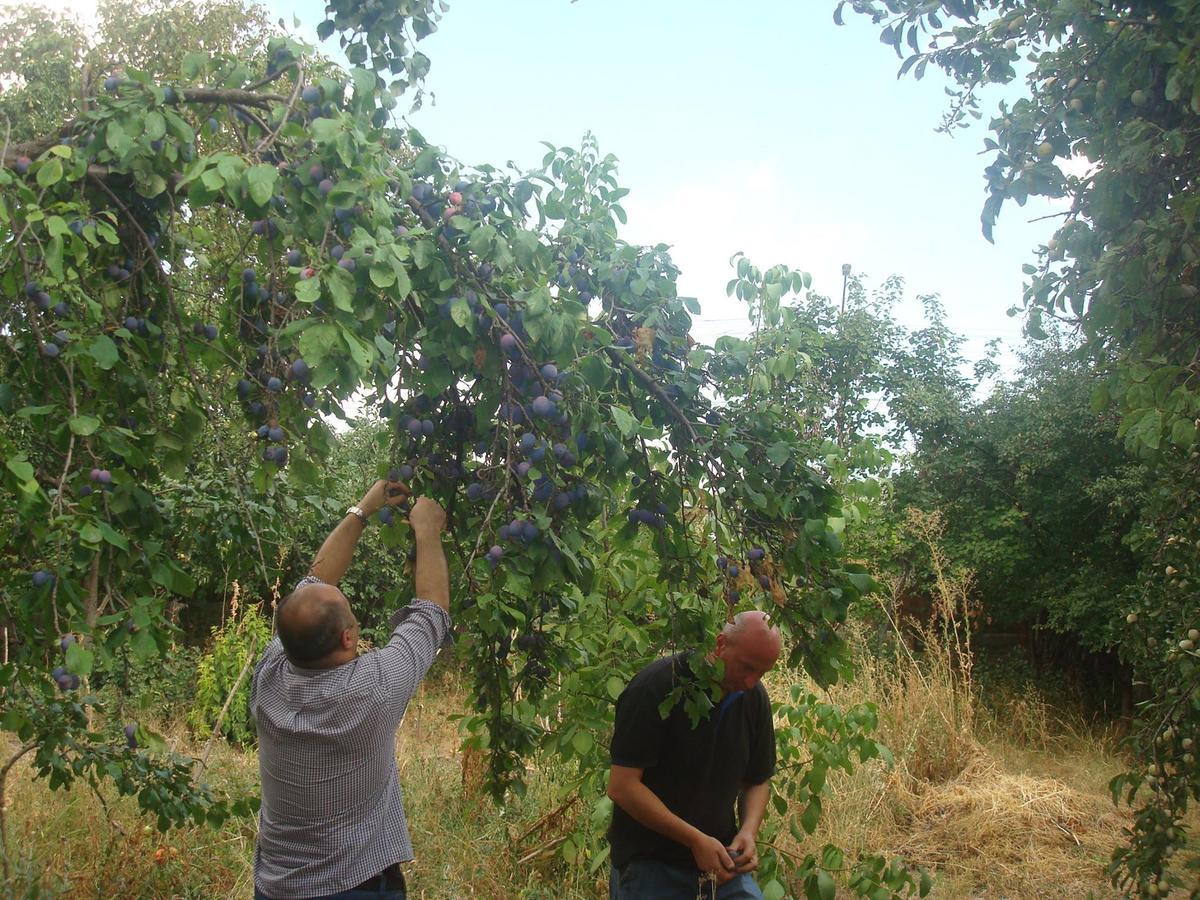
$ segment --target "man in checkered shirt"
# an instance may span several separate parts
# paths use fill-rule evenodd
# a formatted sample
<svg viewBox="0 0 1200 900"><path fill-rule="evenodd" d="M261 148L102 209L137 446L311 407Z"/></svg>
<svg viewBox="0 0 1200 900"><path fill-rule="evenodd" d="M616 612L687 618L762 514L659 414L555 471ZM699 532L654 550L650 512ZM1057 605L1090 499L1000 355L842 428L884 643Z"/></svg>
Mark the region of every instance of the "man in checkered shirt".
<svg viewBox="0 0 1200 900"><path fill-rule="evenodd" d="M409 516L415 543L415 600L392 616L393 631L387 645L358 655L359 625L344 594L335 586L346 571L368 518L382 508L404 502L409 491L400 483L380 480L352 507L322 545L308 576L279 604L276 637L269 643L252 679L250 708L258 730L262 802L254 868L255 900L292 900L296 898L404 900L406 894L400 863L413 860L396 765L395 736L409 701L433 661L449 630L449 577L441 540L446 514L434 500L422 497L415 502Z"/></svg>

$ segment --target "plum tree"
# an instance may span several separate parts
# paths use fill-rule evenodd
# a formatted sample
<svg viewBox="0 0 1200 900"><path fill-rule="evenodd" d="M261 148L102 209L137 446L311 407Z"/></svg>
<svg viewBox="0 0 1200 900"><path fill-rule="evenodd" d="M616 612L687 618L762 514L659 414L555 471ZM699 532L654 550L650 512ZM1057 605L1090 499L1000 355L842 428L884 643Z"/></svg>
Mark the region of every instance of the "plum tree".
<svg viewBox="0 0 1200 900"><path fill-rule="evenodd" d="M434 2L400 0L387 20L337 0L318 33L339 36L353 67L342 72L290 37L272 36L257 56L188 51L170 71L125 66L114 87L45 133L10 147L0 174L8 214L0 223L5 336L17 349L47 346L35 295L42 290L72 302L71 338L54 361L25 351L3 361L0 399L19 419L48 424L37 436L5 428L3 488L25 540L11 552L27 572L36 554L60 572L47 600L24 593L16 628L30 638L69 623L81 641L69 650L68 668L79 675L126 644L149 656L167 635L166 599L192 592L166 490L193 467L196 450L222 437L219 458L237 489L229 503L246 539L216 551L258 581L264 600L283 573L261 548L260 529L286 531L290 520L280 495L324 484L320 467L334 441L327 417L344 417L351 398L383 436L378 467L441 501L451 521L455 625L462 631L478 703L464 722L469 742L489 750L489 780L497 796L520 785L524 758L538 749L580 761L586 788L599 796L613 673L629 674L649 646L700 644L740 602L767 605L792 640L789 661L828 683L845 669L838 627L870 578L841 554L842 496L823 468L827 450L800 430L778 387L787 377L737 345L699 346L688 333L699 305L676 291L677 270L665 248L624 242L616 161L588 134L579 148L551 147L536 171L510 175L489 166L469 173L415 130L393 127L389 113L400 89L417 84L429 63L412 45L437 22ZM845 729L832 768L879 754L865 718L830 716L819 726ZM770 553L771 590L737 589L738 565L715 569L712 559ZM807 291L812 279L778 266L764 292L774 302ZM519 668L504 654L517 634L545 636L529 646L538 658ZM0 690L40 660L24 648L0 673ZM685 699L695 716L713 707L715 683ZM399 547L405 528L381 529L384 546ZM115 609L101 616L100 600L109 586ZM562 728L545 710L570 709ZM617 576L626 568L642 575L628 585ZM103 489L82 497L84 480ZM820 804L808 801L805 828Z"/></svg>

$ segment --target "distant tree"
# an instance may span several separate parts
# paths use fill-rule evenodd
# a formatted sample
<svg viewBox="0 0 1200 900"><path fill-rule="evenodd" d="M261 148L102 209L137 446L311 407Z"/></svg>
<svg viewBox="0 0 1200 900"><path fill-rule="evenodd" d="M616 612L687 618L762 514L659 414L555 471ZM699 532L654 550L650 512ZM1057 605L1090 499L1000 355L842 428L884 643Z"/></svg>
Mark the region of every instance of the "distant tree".
<svg viewBox="0 0 1200 900"><path fill-rule="evenodd" d="M1117 416L1093 411L1089 397L1101 377L1056 330L1053 338L1025 346L1016 378L1000 382L986 398L968 400L936 441L920 440L895 480L893 500L896 507L938 508L945 512L947 553L973 570L984 613L997 625L1026 624L1076 638L1084 648L1099 651L1116 647L1122 638L1126 596L1138 570L1139 558L1125 542L1140 510L1146 467L1128 458L1116 434Z"/></svg>

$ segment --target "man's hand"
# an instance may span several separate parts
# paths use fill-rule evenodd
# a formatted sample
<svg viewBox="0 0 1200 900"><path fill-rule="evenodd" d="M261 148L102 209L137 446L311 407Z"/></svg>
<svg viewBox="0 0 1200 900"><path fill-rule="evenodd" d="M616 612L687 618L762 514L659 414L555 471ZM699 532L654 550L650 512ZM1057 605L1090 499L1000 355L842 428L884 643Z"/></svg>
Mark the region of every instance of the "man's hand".
<svg viewBox="0 0 1200 900"><path fill-rule="evenodd" d="M406 501L412 492L403 482L380 479L366 492L357 504L368 518L372 516L385 506L396 506Z"/></svg>
<svg viewBox="0 0 1200 900"><path fill-rule="evenodd" d="M690 847L696 866L701 872L710 873L714 875L718 884L723 884L731 880L736 873L735 864L726 849L719 840L708 835L700 834L694 841Z"/></svg>
<svg viewBox="0 0 1200 900"><path fill-rule="evenodd" d="M736 867L736 874L743 874L757 869L758 861L755 839L753 835L745 831L740 831L733 840L728 849Z"/></svg>
<svg viewBox="0 0 1200 900"><path fill-rule="evenodd" d="M422 496L415 503L409 515L409 521L414 531L429 534L440 535L445 526L446 518L446 513L438 503L430 498Z"/></svg>

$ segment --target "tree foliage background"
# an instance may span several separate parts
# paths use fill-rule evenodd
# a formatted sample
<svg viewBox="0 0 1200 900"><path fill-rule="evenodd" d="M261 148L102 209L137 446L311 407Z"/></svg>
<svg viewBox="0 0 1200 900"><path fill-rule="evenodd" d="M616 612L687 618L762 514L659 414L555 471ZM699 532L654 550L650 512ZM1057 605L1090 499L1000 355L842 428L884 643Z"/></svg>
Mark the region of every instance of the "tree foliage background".
<svg viewBox="0 0 1200 900"><path fill-rule="evenodd" d="M1200 422L1197 210L1195 141L1200 110L1200 70L1193 50L1200 14L1192 2L1111 2L1107 0L956 0L945 2L852 0L834 7L837 22L847 7L883 26L879 38L901 57L900 73L920 78L931 64L951 79L951 103L941 127L950 132L982 117L987 86L1024 80L1024 97L999 104L989 120L987 194L982 213L983 235L990 237L1006 204L1023 205L1031 194L1063 200L1060 228L1029 265L1023 309L1030 336L1044 338L1048 319L1061 320L1084 338L1083 354L1100 375L1092 391L1092 409L1120 416L1115 435L1146 468L1145 478L1106 480L1110 511L1132 519L1113 564L1063 590L1061 615L1105 614L1083 633L1087 641L1114 641L1147 689L1133 746L1147 765L1113 781L1113 794L1139 807L1130 846L1115 853L1112 871L1115 884L1143 896L1157 896L1185 884L1200 892L1200 862L1193 853L1180 864L1176 856L1188 843L1180 818L1200 794L1192 737L1200 731L1200 684L1197 558L1200 547L1200 460L1195 437ZM1080 595L1128 581L1117 602ZM1100 461L1080 452L1084 467ZM1105 499L1094 492L1084 503Z"/></svg>

